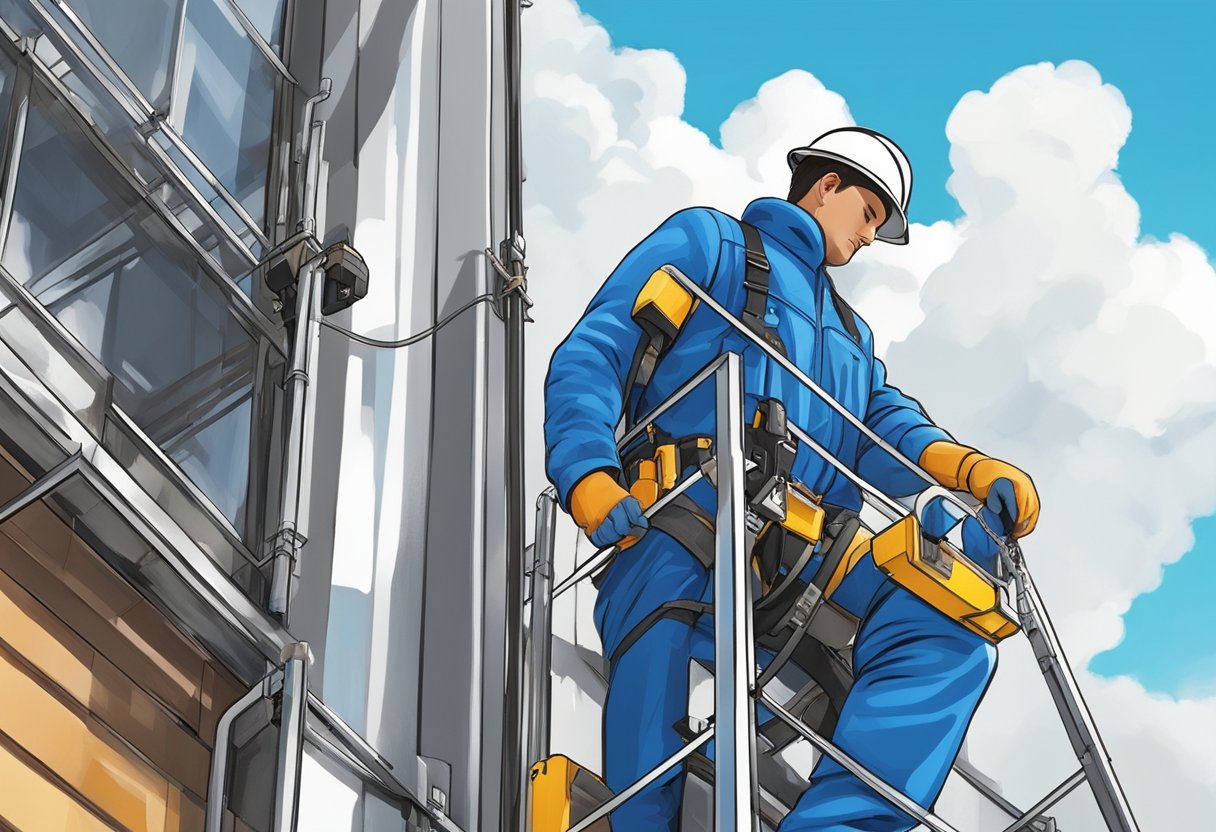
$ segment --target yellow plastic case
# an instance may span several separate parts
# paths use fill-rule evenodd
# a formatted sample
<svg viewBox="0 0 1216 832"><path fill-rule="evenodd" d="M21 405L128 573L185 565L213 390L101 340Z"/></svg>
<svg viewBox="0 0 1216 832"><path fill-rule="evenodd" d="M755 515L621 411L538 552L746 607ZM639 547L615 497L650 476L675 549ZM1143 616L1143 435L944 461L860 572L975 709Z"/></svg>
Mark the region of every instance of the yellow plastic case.
<svg viewBox="0 0 1216 832"><path fill-rule="evenodd" d="M872 541L871 548L875 564L895 581L932 606L994 644L1018 632L1020 628L999 587L989 575L948 544L929 541L923 536L920 524L914 516L908 516L879 533Z"/></svg>
<svg viewBox="0 0 1216 832"><path fill-rule="evenodd" d="M636 298L631 316L642 325L649 324L659 331L669 340L673 340L697 304L696 299L667 272L661 269L655 271L648 279Z"/></svg>
<svg viewBox="0 0 1216 832"><path fill-rule="evenodd" d="M531 832L565 832L596 808L612 797L612 792L600 778L567 757L560 755L554 755L533 765L530 770ZM589 832L610 832L609 821L605 817L591 826Z"/></svg>

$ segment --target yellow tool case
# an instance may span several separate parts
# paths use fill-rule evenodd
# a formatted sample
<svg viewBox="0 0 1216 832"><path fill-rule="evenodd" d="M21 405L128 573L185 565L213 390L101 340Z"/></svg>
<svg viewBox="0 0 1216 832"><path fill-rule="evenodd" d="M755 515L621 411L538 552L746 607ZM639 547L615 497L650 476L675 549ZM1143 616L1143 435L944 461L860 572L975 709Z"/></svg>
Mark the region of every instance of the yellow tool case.
<svg viewBox="0 0 1216 832"><path fill-rule="evenodd" d="M612 797L612 792L599 777L563 755L554 755L533 765L530 770L531 832L564 832ZM609 821L605 818L591 825L588 832L609 832Z"/></svg>
<svg viewBox="0 0 1216 832"><path fill-rule="evenodd" d="M994 644L1020 631L1016 616L1006 602L1003 591L994 579L946 541L934 542L924 536L919 521L913 516L907 516L874 536L870 545L875 564L895 581L935 608Z"/></svg>

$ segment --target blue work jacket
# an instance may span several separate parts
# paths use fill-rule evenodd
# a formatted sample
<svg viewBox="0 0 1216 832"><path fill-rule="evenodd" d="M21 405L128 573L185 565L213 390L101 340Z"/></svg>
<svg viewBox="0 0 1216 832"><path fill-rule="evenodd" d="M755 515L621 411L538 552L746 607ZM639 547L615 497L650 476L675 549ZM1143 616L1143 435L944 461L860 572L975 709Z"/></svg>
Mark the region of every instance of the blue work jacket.
<svg viewBox="0 0 1216 832"><path fill-rule="evenodd" d="M630 316L638 293L651 274L663 264L674 264L738 318L744 307L745 246L738 222L714 209L692 208L674 214L629 253L604 283L571 333L553 354L545 387L546 468L563 506L568 507L571 488L591 471L620 469L614 431L625 407L628 425L658 405L698 371L727 350L742 354L746 418L750 419L760 398L774 397L784 402L788 418L860 475L889 494L906 495L924 487L921 482L703 304L698 305L642 390L623 390L637 349L647 337ZM766 325L775 327L790 360L879 436L915 462L930 443L951 437L932 423L918 403L887 383L885 365L874 357L872 333L862 319L854 317L861 338L853 339L834 306L824 262L824 237L816 220L805 210L783 199L761 198L747 206L742 219L759 229L771 269ZM597 619L609 595L620 613L602 634L608 652L626 625L666 600L697 595L704 570L666 536L652 532L616 559L602 587ZM658 419L655 426L675 438L715 434L715 395L711 379ZM830 503L854 509L861 505L858 489L807 447L799 447L792 475ZM687 492L712 515L715 504L714 488L704 481Z"/></svg>

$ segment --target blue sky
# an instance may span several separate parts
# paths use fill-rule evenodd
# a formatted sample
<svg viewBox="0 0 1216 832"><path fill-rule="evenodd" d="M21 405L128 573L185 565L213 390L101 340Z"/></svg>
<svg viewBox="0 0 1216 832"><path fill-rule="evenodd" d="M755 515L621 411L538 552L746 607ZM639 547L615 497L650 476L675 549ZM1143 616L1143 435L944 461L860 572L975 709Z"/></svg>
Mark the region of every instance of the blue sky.
<svg viewBox="0 0 1216 832"><path fill-rule="evenodd" d="M1210 253L1216 251L1216 214L1209 195L1216 187L1216 98L1211 89L1216 73L1216 3L1199 0L1159 0L1152 4L1104 0L1066 0L980 3L969 0L837 2L790 0L745 3L738 0L581 0L582 9L605 25L617 46L663 48L675 53L688 74L685 118L717 141L719 126L738 103L752 97L763 82L792 68L806 69L846 99L857 122L892 134L910 154L917 176L910 218L923 223L956 218L961 212L945 187L950 168L944 126L952 108L967 90L986 89L998 78L1022 64L1085 59L1123 93L1133 114L1132 132L1120 158L1118 172L1142 209L1142 234L1162 239L1177 231L1199 242ZM1194 550L1165 572L1161 588L1136 600L1126 618L1125 642L1093 660L1092 670L1107 675L1132 674L1150 689L1178 695L1216 686L1216 651L1206 614L1216 582L1216 517L1197 522Z"/></svg>

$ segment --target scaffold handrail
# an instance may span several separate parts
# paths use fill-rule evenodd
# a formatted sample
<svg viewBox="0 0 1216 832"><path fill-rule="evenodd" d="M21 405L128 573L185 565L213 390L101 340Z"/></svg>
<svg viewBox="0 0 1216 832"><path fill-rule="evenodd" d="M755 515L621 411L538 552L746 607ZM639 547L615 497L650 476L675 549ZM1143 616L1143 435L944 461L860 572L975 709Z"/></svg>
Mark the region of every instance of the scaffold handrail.
<svg viewBox="0 0 1216 832"><path fill-rule="evenodd" d="M714 571L715 714L718 752L714 760L715 828L756 829L755 703L762 703L822 753L835 760L879 794L935 832L958 832L951 825L911 800L802 721L756 684L752 623L751 588L743 545L745 501L744 490L742 355L727 351L702 369L622 436L617 447L624 447L656 419L712 375L716 384L716 436L711 452L718 507L715 528L716 545ZM972 519L997 546L1006 578L992 575L1000 593L1015 589L1021 629L1028 637L1082 768L1016 820L1008 830L1022 828L1084 781L1088 781L1110 832L1139 832L1109 758L1016 542L994 533L976 508L937 483L921 468L883 440L792 363L725 310L705 290L673 266L665 265L664 270L860 432L929 484L911 509L864 479L791 420L787 422L791 435L856 485L865 500L891 521L922 513L931 498L945 499ZM578 832L603 817L695 750L690 743L570 830ZM556 597L608 564L618 547L601 548L555 588L551 597ZM644 512L651 517L707 474L703 465ZM1007 811L1006 807L981 790L980 794ZM708 740L703 734L694 744Z"/></svg>

